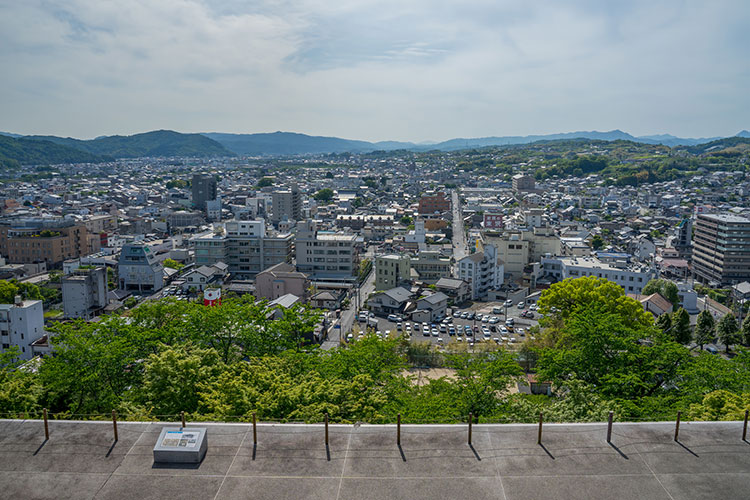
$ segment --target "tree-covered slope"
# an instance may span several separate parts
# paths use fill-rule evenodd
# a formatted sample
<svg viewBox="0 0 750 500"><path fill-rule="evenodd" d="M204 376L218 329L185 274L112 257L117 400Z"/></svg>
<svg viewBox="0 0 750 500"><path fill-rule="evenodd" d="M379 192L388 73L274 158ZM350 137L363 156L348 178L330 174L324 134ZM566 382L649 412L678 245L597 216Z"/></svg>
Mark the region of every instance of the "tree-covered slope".
<svg viewBox="0 0 750 500"><path fill-rule="evenodd" d="M27 136L31 140L44 140L99 155L105 155L117 158L180 156L199 157L226 156L235 156L233 153L214 140L199 134L184 134L167 130L159 130L128 136L110 136L102 137L91 140L82 140L52 136Z"/></svg>
<svg viewBox="0 0 750 500"><path fill-rule="evenodd" d="M16 138L0 135L0 166L7 168L13 168L27 164L93 163L105 161L110 158L46 140L34 140L23 138Z"/></svg>

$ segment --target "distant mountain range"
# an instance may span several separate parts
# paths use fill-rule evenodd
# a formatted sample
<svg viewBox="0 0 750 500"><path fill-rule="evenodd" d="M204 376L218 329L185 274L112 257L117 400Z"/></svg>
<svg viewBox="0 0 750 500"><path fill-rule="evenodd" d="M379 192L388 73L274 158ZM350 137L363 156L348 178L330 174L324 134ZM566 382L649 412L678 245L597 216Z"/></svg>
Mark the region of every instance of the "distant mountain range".
<svg viewBox="0 0 750 500"><path fill-rule="evenodd" d="M650 144L661 144L672 147L677 146L692 146L713 141L722 138L718 137L696 139L682 138L667 134L637 137L619 130L614 130L608 132L586 131L541 135L489 137L481 138L458 138L436 143L421 144L393 141L371 142L330 137L311 136L297 133L283 132L248 134L205 133L204 135L216 141L237 154L255 156L355 152L366 152L379 150L388 151L403 149L419 151L437 150L446 151L518 144L526 144L543 140L587 139L611 141L624 140ZM750 137L750 133L744 130L737 135L743 137Z"/></svg>
<svg viewBox="0 0 750 500"><path fill-rule="evenodd" d="M696 154L715 146L712 142L740 138L750 138L750 132L743 130L733 138L681 138L667 134L644 136L637 137L619 130L606 132L584 131L543 135L511 136L476 138L458 138L436 143L416 143L392 141L372 142L285 132L246 134L217 133L185 134L167 130L160 130L129 136L104 136L89 140L83 140L53 136L22 136L15 134L0 132L0 161L3 165L36 163L40 164L108 161L117 158L156 157L181 157L254 156L270 156L382 151L406 150L421 151L437 150L448 151L559 140L582 139L612 141L621 140L683 148Z"/></svg>

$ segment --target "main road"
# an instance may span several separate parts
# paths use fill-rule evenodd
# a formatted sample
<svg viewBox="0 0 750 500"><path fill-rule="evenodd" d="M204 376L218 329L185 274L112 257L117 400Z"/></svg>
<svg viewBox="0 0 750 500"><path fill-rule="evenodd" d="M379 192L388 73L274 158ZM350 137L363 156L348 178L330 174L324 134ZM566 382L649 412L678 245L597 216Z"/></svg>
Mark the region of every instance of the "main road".
<svg viewBox="0 0 750 500"><path fill-rule="evenodd" d="M463 218L458 190L457 188L452 190L452 203L453 227L453 255L456 265L459 260L468 254L465 231L463 222ZM454 269L454 276L458 276L457 269Z"/></svg>

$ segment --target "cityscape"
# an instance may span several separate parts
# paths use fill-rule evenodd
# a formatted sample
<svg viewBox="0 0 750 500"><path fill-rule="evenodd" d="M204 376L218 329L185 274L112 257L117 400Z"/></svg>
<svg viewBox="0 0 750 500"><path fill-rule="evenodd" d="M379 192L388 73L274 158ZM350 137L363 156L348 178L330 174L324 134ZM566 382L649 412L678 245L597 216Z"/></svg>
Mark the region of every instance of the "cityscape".
<svg viewBox="0 0 750 500"><path fill-rule="evenodd" d="M357 1L337 6L304 1L283 3L185 0L115 5L79 0L58 7L42 2L0 5L0 59L8 71L0 83L0 432L0 498L523 499L742 499L750 488L750 146L746 27L750 11L742 2L597 5L589 2L399 4Z"/></svg>

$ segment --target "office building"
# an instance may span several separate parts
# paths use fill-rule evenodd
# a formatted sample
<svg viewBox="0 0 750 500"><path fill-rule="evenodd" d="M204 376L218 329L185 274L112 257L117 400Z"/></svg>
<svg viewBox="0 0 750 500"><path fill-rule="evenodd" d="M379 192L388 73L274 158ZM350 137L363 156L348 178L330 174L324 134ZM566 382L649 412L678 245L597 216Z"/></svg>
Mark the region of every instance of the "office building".
<svg viewBox="0 0 750 500"><path fill-rule="evenodd" d="M694 225L693 246L693 265L695 277L699 282L721 286L727 286L750 280L750 219L734 215L722 214L699 214Z"/></svg>
<svg viewBox="0 0 750 500"><path fill-rule="evenodd" d="M118 265L119 289L142 294L151 294L160 290L164 284L164 270L162 265L157 259L150 246L138 243L128 243L122 247Z"/></svg>
<svg viewBox="0 0 750 500"><path fill-rule="evenodd" d="M286 233L267 234L265 225L265 221L241 221L233 220L217 226L215 230L194 236L190 241L195 250L196 266L211 265L220 262L226 263L230 274L234 280L252 279L260 272L282 262L291 263L293 254L293 235Z"/></svg>
<svg viewBox="0 0 750 500"><path fill-rule="evenodd" d="M496 247L492 245L480 245L481 250L466 256L458 261L458 277L469 284L472 300L487 299L489 290L496 290L503 284L504 274L504 267L502 262L498 260Z"/></svg>
<svg viewBox="0 0 750 500"><path fill-rule="evenodd" d="M450 211L451 202L446 196L444 192L436 192L438 193L424 195L420 198L418 206L418 213L424 215L439 213Z"/></svg>
<svg viewBox="0 0 750 500"><path fill-rule="evenodd" d="M192 201L194 207L204 212L206 211L206 202L216 200L217 198L217 182L215 176L203 174L194 174L192 178Z"/></svg>
<svg viewBox="0 0 750 500"><path fill-rule="evenodd" d="M6 258L8 263L15 264L22 264L44 262L48 268L57 267L61 265L63 261L80 257L99 250L98 244L99 238L90 239L86 226L71 219L61 218L38 218L7 219L0 222L0 254Z"/></svg>
<svg viewBox="0 0 750 500"><path fill-rule="evenodd" d="M315 222L310 219L299 224L296 239L296 247L297 269L302 272L309 273L312 279L335 279L348 280L354 278L358 271L359 261L356 235L351 233L323 231L318 231Z"/></svg>
<svg viewBox="0 0 750 500"><path fill-rule="evenodd" d="M289 189L276 191L272 192L272 215L271 222L277 223L285 219L297 221L302 220L302 196L296 183L292 183Z"/></svg>
<svg viewBox="0 0 750 500"><path fill-rule="evenodd" d="M624 254L612 254L614 258L604 260L594 257L556 256L545 257L541 258L541 268L543 273L554 281L561 281L568 278L576 278L590 276L607 279L621 286L627 294L641 294L643 287L652 279L657 277L656 271L652 268L636 264L631 264L628 257Z"/></svg>

